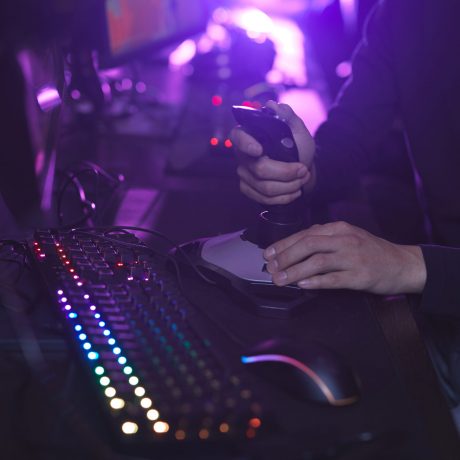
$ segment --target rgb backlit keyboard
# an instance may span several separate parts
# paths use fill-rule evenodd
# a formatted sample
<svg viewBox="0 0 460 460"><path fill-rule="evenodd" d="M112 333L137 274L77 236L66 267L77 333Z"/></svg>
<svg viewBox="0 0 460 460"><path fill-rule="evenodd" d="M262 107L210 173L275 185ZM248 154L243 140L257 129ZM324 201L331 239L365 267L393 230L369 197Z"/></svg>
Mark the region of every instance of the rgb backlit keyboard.
<svg viewBox="0 0 460 460"><path fill-rule="evenodd" d="M174 276L164 269L164 261L132 234L120 231L66 231L48 230L36 232L31 247L40 270L59 308L59 313L67 327L70 339L75 345L115 432L122 439L139 440L143 442L178 442L196 441L200 443L229 439L255 437L261 424L261 410L243 376L236 374L215 353L214 344L194 328L189 320L193 308L179 290Z"/></svg>

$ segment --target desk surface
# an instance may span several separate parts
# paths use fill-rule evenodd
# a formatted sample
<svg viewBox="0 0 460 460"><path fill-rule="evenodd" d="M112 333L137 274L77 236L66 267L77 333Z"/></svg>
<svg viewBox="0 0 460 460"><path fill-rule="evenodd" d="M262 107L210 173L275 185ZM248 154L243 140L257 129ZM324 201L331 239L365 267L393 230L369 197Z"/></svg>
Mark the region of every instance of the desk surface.
<svg viewBox="0 0 460 460"><path fill-rule="evenodd" d="M206 285L191 275L185 275L184 285L188 295L200 308L194 315L196 323L215 345L223 360L242 366L237 358L244 348L272 337L290 337L301 346L306 341L315 340L339 352L359 376L362 386L362 394L359 402L349 407L333 407L295 400L286 393L250 373L259 391L258 398L264 407L266 426L265 435L256 443L242 447L238 456L211 453L208 457L201 453L181 452L160 457L154 452L143 452L142 458L188 459L193 458L242 458L337 459L406 459L433 460L438 458L431 446L414 400L403 381L400 370L395 365L378 323L370 308L369 298L359 293L345 292L323 293L307 304L292 319L276 319L257 316L232 300L228 295L216 288ZM98 421L98 409L93 404L80 372L72 365L65 342L46 302L41 302L34 311L31 318L44 353L57 378L64 403L61 409L53 409L49 396L34 379L23 360L6 312L1 308L1 353L4 358L2 366L3 382L1 395L2 407L2 421L6 426L13 420L15 432L9 436L4 445L7 453L10 444L12 453L20 446L33 446L39 454L38 458L59 458L59 450L49 447L58 441L59 449L73 450L77 437L72 424L76 419L71 413L78 407L78 420L82 421L102 439L106 439L106 433ZM61 412L67 401L72 410L70 415ZM369 437L373 438L371 442L358 442ZM238 345L232 339L238 337Z"/></svg>
<svg viewBox="0 0 460 460"><path fill-rule="evenodd" d="M192 284L193 298L219 322L238 336L240 341L250 346L273 337L290 337L300 345L310 340L315 340L339 352L356 373L362 384L361 400L355 405L340 408L320 406L313 403L295 401L282 392L274 390L272 386L260 381L261 394L266 395L276 419L282 421L279 431L280 443L286 445L286 439L291 446L313 446L325 448L328 439L353 440L360 433L374 433L381 441L368 446L370 450L367 457L357 450L357 458L371 458L410 458L427 459L436 458L427 445L420 419L402 380L400 372L396 369L378 323L371 310L368 296L357 293L345 292L323 293L307 304L292 319L275 319L256 316L243 307L234 304L227 296L214 288L210 298L208 285L198 290L196 284Z"/></svg>

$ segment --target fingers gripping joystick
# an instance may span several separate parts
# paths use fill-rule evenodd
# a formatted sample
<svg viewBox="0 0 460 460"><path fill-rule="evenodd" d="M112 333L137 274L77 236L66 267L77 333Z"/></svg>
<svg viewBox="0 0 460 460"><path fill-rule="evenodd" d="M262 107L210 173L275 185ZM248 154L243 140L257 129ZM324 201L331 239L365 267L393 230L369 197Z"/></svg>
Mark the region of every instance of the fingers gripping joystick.
<svg viewBox="0 0 460 460"><path fill-rule="evenodd" d="M256 109L243 106L233 106L233 113L236 120L246 132L256 139L262 146L264 155L274 160L282 162L299 162L299 157L297 147L290 128L274 111L269 108ZM263 248L300 230L303 225L303 196L288 204L269 206L259 215L258 224L253 228L248 228L245 235L248 240Z"/></svg>
<svg viewBox="0 0 460 460"><path fill-rule="evenodd" d="M254 309L256 313L266 316L286 317L292 315L303 307L307 299L312 299L315 295L294 285L278 286L273 283L272 276L266 269L266 261L263 256L263 250L271 244L299 231L304 226L305 204L301 198L288 204L269 206L260 214L256 224L246 229L227 234L202 239L181 245L181 251L175 253L178 260L182 260L181 254L187 254L187 259L192 261L221 287L231 292L239 302ZM237 106L232 108L236 120L246 132L261 144L264 154L273 160L285 162L299 162L298 150L290 127L270 109L257 110L250 108Z"/></svg>

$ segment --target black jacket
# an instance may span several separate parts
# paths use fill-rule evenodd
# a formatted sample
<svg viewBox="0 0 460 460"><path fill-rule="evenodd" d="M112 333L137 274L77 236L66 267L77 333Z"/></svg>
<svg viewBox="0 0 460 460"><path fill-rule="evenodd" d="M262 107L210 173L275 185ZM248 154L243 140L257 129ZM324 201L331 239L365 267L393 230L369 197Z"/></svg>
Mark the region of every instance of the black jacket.
<svg viewBox="0 0 460 460"><path fill-rule="evenodd" d="M316 161L318 172L318 197L331 198L352 182L356 182L360 174L372 165L376 156L382 151L381 146L395 120L402 122L407 138L413 163L421 179L428 213L432 225L434 244L460 246L460 2L456 0L387 0L379 2L368 20L363 41L355 54L353 62L353 76L345 86L336 105L330 112L327 122L319 129L316 137L318 152Z"/></svg>
<svg viewBox="0 0 460 460"><path fill-rule="evenodd" d="M368 20L363 41L358 48L353 59L353 75L344 88L336 104L329 113L328 119L319 129L316 137L318 178L316 194L318 199L329 199L339 195L342 189L352 183L373 164L382 144L396 119L403 123L413 164L420 178L435 243L460 248L460 2L456 0L382 0L377 4ZM422 248L427 266L428 278L421 305L425 312L460 316L460 249L430 246Z"/></svg>

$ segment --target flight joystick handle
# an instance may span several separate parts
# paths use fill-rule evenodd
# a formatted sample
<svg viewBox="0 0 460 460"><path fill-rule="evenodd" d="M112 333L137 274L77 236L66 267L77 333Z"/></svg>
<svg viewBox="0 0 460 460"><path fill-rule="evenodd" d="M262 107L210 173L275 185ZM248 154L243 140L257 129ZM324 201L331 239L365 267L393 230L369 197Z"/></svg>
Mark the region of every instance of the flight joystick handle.
<svg viewBox="0 0 460 460"><path fill-rule="evenodd" d="M236 120L246 132L256 139L262 146L264 154L275 161L299 162L298 150L292 132L288 124L283 120L272 110L268 108L256 109L243 106L233 106L233 114ZM267 206L265 211L260 214L261 226L258 238L260 245L264 246L298 231L302 226L303 220L302 216L305 212L305 205L301 197L286 205Z"/></svg>

